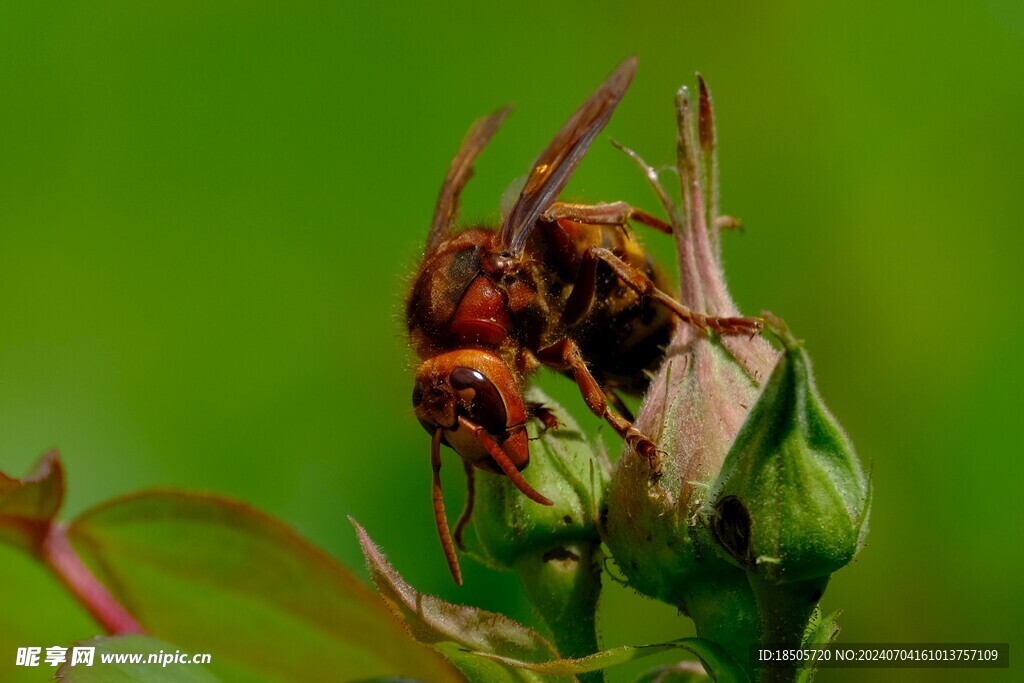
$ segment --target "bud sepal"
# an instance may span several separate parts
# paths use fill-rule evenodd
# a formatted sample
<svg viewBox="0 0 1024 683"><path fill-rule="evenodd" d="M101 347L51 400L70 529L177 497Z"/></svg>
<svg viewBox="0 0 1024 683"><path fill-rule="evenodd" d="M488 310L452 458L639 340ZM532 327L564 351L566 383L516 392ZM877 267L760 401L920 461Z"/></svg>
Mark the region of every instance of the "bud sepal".
<svg viewBox="0 0 1024 683"><path fill-rule="evenodd" d="M870 485L847 435L825 405L813 377L811 362L804 348L780 319L767 315L768 326L782 344L783 352L727 455L703 512L719 545L735 563L775 584L794 583L824 578L851 561L864 542L870 505Z"/></svg>

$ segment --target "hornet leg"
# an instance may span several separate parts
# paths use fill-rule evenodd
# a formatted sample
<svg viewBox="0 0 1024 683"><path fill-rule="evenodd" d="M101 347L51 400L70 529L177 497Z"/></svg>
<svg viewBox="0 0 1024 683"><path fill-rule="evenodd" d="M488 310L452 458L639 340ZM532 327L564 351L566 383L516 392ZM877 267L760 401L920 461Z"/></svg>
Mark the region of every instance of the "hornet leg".
<svg viewBox="0 0 1024 683"><path fill-rule="evenodd" d="M543 426L542 433L550 429L558 429L559 425L557 416L548 408L541 403L535 402L528 403L529 414L540 421Z"/></svg>
<svg viewBox="0 0 1024 683"><path fill-rule="evenodd" d="M580 265L577 277L563 313L563 323L570 326L580 322L591 306L595 296L598 262L604 262L612 268L616 275L627 286L642 296L648 297L669 309L682 320L703 330L710 329L719 334L729 335L740 334L757 335L763 326L760 318L740 317L713 317L694 312L663 291L646 275L620 259L610 250L600 247L591 247L585 253Z"/></svg>
<svg viewBox="0 0 1024 683"><path fill-rule="evenodd" d="M603 419L618 433L627 444L649 460L653 471L657 474L661 471L656 444L633 427L631 423L610 407L604 390L588 369L577 344L572 339L566 339L539 352L538 356L547 364L555 369L571 372L588 407L594 414Z"/></svg>
<svg viewBox="0 0 1024 683"><path fill-rule="evenodd" d="M651 214L636 208L622 201L603 204L591 205L556 202L546 211L542 214L541 219L548 222L555 222L560 219L567 219L575 222L587 224L610 225L624 226L631 220L638 222L666 234L672 234L672 227Z"/></svg>

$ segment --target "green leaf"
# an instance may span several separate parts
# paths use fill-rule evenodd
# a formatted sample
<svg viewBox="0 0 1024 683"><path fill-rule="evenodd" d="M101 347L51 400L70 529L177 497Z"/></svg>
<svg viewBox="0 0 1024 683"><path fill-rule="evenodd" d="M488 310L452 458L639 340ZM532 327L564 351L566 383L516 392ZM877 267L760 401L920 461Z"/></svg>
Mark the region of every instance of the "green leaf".
<svg viewBox="0 0 1024 683"><path fill-rule="evenodd" d="M244 504L217 497L173 492L150 492L115 500L86 512L68 526L68 538L87 565L148 632L193 651L212 653L211 669L229 681L276 682L406 676L432 682L461 680L453 668L440 656L415 642L366 586L360 583L349 571L279 521Z"/></svg>
<svg viewBox="0 0 1024 683"><path fill-rule="evenodd" d="M641 674L633 683L696 683L709 680L704 668L697 662L685 661L676 664L655 668Z"/></svg>
<svg viewBox="0 0 1024 683"><path fill-rule="evenodd" d="M454 605L433 596L423 595L407 583L391 566L364 529L352 518L372 577L383 600L407 625L416 639L434 647L448 658L472 681L494 681L498 683L522 681L575 681L572 675L543 679L517 666L504 666L502 656L512 660L544 661L559 657L555 648L538 633L502 615L469 606ZM485 655L494 655L492 660Z"/></svg>
<svg viewBox="0 0 1024 683"><path fill-rule="evenodd" d="M182 649L164 641L146 636L133 634L108 637L100 637L80 642L74 645L95 648L92 666L81 664L70 665L71 651L68 652L68 662L59 667L54 680L70 683L110 683L115 681L119 683L217 683L221 681L209 671L209 664L188 664L106 663L101 662L103 655L129 655L141 654L144 663L150 654L173 653Z"/></svg>
<svg viewBox="0 0 1024 683"><path fill-rule="evenodd" d="M563 659L541 663L534 663L480 653L480 654L510 666L548 675L575 674L601 670L648 656L676 649L686 650L698 657L713 680L722 683L745 683L750 680L742 667L723 647L709 640L698 638L684 638L677 640L659 644L636 646L622 646L581 658L573 659Z"/></svg>
<svg viewBox="0 0 1024 683"><path fill-rule="evenodd" d="M808 626L803 638L803 645L816 644L827 644L833 642L840 630L837 620L841 613L841 610L837 610L825 617L822 617L820 608L816 607L809 621Z"/></svg>
<svg viewBox="0 0 1024 683"><path fill-rule="evenodd" d="M481 683L545 683L549 681L575 681L577 679L564 677L548 678L535 673L506 666L502 663L485 658L474 652L454 642L437 643L434 647L456 666L463 675L470 681Z"/></svg>
<svg viewBox="0 0 1024 683"><path fill-rule="evenodd" d="M22 479L14 479L0 471L0 539L37 556L49 526L62 504L64 492L64 481L63 470L57 451L50 451L42 456L29 475Z"/></svg>
<svg viewBox="0 0 1024 683"><path fill-rule="evenodd" d="M837 620L842 611L836 611L822 618L820 608L816 608L806 631L803 642L804 646L827 644L833 642L840 631ZM814 680L817 669L816 663L812 662L797 672L796 683L810 683Z"/></svg>

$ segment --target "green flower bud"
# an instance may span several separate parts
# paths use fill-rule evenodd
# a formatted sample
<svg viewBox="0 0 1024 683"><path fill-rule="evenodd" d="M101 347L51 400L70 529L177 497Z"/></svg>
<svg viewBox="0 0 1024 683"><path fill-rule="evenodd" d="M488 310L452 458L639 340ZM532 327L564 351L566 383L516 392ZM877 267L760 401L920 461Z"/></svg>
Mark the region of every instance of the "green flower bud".
<svg viewBox="0 0 1024 683"><path fill-rule="evenodd" d="M852 560L862 544L867 530L870 491L868 482L847 436L824 404L813 378L811 362L803 348L778 319L770 321L785 350L730 450L707 505L710 527L718 543L736 563L776 584L791 583L826 577Z"/></svg>
<svg viewBox="0 0 1024 683"><path fill-rule="evenodd" d="M574 420L559 406L537 389L531 389L527 396L529 402L541 404L557 418L558 428L545 430L538 420L531 420L527 427L530 438L530 462L522 474L529 484L554 502L551 506L541 505L527 498L504 476L481 472L477 476L477 501L473 522L482 555L489 564L502 568L514 568L523 554L541 552L566 544L599 541L598 517L609 477L609 465L604 458L599 457Z"/></svg>
<svg viewBox="0 0 1024 683"><path fill-rule="evenodd" d="M602 560L598 519L608 482L610 466L607 459L597 453L574 421L562 409L539 390L533 389L527 394L528 401L541 404L557 418L558 428L547 430L535 419L528 426L530 437L530 463L522 474L534 488L554 502L547 507L528 499L505 477L484 472L477 477L477 507L473 519L482 559L493 566L515 570L529 599L548 625L563 656L585 656L598 650L596 635L596 609L601 587L600 579Z"/></svg>

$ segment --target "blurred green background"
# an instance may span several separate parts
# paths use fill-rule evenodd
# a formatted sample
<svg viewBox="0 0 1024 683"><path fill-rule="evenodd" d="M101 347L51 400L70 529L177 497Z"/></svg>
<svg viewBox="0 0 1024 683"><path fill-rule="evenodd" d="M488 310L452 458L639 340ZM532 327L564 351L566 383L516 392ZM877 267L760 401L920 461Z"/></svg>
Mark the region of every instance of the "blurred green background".
<svg viewBox="0 0 1024 683"><path fill-rule="evenodd" d="M411 361L402 336L402 302L448 161L473 118L511 100L518 109L483 157L463 202L466 220L493 221L505 185L521 174L565 118L627 53L640 55L635 85L566 191L568 198L656 205L638 172L606 142L610 133L660 166L674 155L673 92L701 70L717 98L724 211L744 219L746 232L727 236L726 255L732 290L745 311L772 308L808 341L823 393L874 473L875 497L869 543L856 563L835 576L823 604L841 609L844 641L1022 641L1021 383L1021 187L1024 180L1024 6L1017 0L926 3L521 2L502 7L466 1L442 6L313 2L3 3L0 17L0 470L21 475L44 449L60 447L69 471L68 515L118 494L154 486L213 491L245 499L288 521L365 577L349 513L362 522L408 579L423 590L535 622L514 578L465 562L466 586L456 590L442 560L429 507L428 438L410 413ZM40 568L5 547L0 552L0 679L41 681L49 672L13 669L15 646L55 644L95 634L95 626ZM691 633L687 619L610 581L600 614L605 645L653 642ZM1012 671L831 670L819 680L1012 680ZM596 433L598 428L567 381L546 376L540 382ZM461 505L461 474L452 453L446 455L451 506ZM668 264L672 240L654 234L645 241ZM646 664L620 669L610 680L627 681Z"/></svg>

